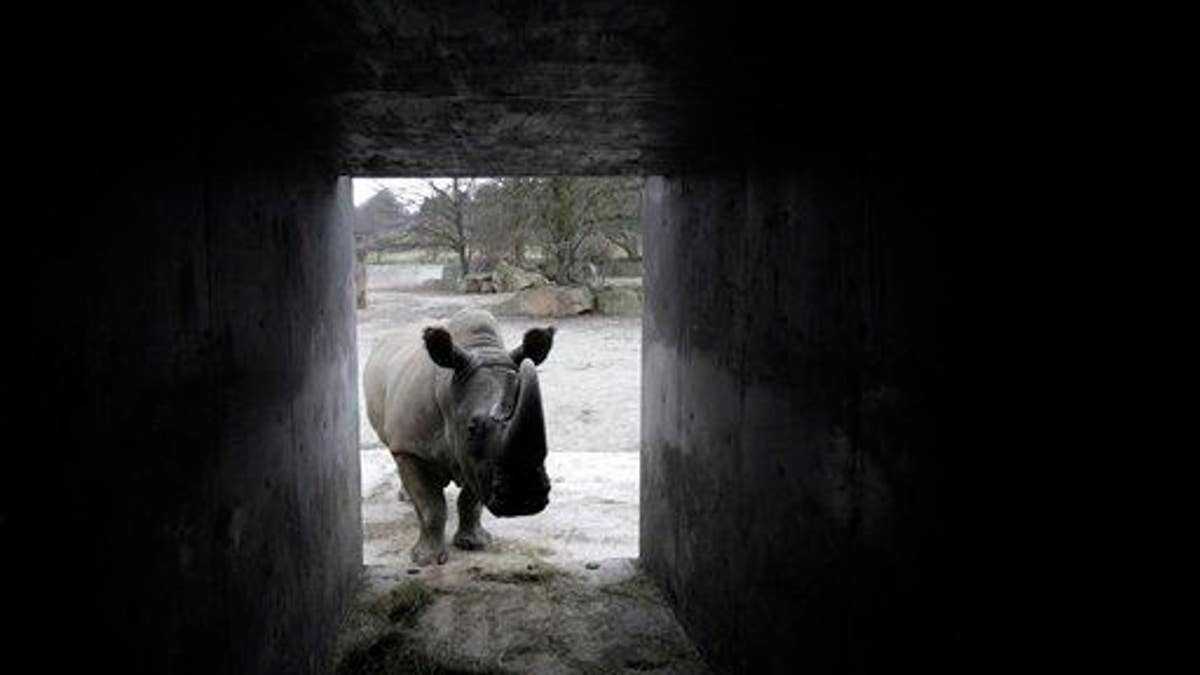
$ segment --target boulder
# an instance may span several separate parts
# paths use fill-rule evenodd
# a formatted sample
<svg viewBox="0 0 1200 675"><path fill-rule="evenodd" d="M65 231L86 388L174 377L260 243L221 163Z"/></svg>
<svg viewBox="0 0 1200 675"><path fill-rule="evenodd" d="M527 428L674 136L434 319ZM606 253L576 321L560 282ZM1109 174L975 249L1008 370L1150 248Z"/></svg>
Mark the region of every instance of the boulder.
<svg viewBox="0 0 1200 675"><path fill-rule="evenodd" d="M548 285L548 280L541 274L524 270L511 264L500 262L492 273L492 279L498 291L503 292L517 291L529 288Z"/></svg>
<svg viewBox="0 0 1200 675"><path fill-rule="evenodd" d="M606 286L595 292L595 301L596 311L601 314L631 316L641 315L643 307L643 296L641 287L627 286Z"/></svg>
<svg viewBox="0 0 1200 675"><path fill-rule="evenodd" d="M520 315L538 318L553 317L567 317L592 312L595 308L595 297L588 288L579 287L540 286L519 291L511 298L493 308L496 314Z"/></svg>
<svg viewBox="0 0 1200 675"><path fill-rule="evenodd" d="M460 293L482 293L495 292L490 273L474 273L465 275L458 280L458 288ZM491 290L487 289L491 286Z"/></svg>

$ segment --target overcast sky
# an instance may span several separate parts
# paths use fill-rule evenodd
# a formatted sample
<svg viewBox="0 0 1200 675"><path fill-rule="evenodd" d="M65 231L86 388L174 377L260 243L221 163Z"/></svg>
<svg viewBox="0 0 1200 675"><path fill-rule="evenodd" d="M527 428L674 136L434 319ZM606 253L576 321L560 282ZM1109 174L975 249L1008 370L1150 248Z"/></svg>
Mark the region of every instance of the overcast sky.
<svg viewBox="0 0 1200 675"><path fill-rule="evenodd" d="M356 207L372 197L378 190L386 188L392 190L395 195L411 209L419 207L424 198L432 194L429 184L430 180L434 181L439 187L449 183L450 178L436 178L432 179L424 178L413 179L409 178L354 178L352 182L353 190L353 200Z"/></svg>

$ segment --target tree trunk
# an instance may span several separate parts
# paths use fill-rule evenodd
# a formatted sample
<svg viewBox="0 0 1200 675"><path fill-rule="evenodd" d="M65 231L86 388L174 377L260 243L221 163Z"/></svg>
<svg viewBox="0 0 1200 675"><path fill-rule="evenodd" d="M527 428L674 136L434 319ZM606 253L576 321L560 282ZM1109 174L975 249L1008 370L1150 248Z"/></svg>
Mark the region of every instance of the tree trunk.
<svg viewBox="0 0 1200 675"><path fill-rule="evenodd" d="M463 210L463 196L460 191L458 178L452 178L452 203L454 223L458 242L457 250L462 271L464 277L470 273L468 247L465 229L465 220Z"/></svg>
<svg viewBox="0 0 1200 675"><path fill-rule="evenodd" d="M525 251L525 244L522 236L518 234L514 237L512 250L513 260L513 264L518 267L524 267L525 263L525 259L524 255Z"/></svg>
<svg viewBox="0 0 1200 675"><path fill-rule="evenodd" d="M574 269L574 258L572 248L567 244L562 246L559 258L559 265L561 270L561 274L565 279L568 285L574 284L575 280L573 275Z"/></svg>

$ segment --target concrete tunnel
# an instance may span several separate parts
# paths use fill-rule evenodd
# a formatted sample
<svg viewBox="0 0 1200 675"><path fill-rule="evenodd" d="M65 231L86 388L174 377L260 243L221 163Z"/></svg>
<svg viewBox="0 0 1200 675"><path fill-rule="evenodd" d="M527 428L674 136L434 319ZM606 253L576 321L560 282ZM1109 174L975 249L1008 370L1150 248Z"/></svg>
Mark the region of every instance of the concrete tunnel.
<svg viewBox="0 0 1200 675"><path fill-rule="evenodd" d="M10 310L7 424L30 438L8 452L0 525L15 650L49 669L111 665L128 672L325 672L335 631L361 565L352 244L348 226L349 176L635 174L651 176L642 202L647 267L643 346L641 563L664 593L689 636L716 672L856 671L899 664L987 663L1034 639L1031 625L1013 623L1035 503L1012 498L1032 462L1053 443L1059 232L1042 203L1047 178L1028 154L1040 138L1026 98L1041 95L1036 43L1018 55L980 34L956 38L886 30L802 7L789 17L745 7L639 3L310 2L186 10L90 8L64 22L29 17L71 65L31 64L9 85L25 93L11 128L18 203L6 253Z"/></svg>

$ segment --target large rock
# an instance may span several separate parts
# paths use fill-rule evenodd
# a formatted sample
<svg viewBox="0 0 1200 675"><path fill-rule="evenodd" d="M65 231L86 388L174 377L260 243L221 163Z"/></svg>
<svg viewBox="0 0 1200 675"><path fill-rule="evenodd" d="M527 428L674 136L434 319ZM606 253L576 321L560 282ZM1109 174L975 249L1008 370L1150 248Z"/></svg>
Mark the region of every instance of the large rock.
<svg viewBox="0 0 1200 675"><path fill-rule="evenodd" d="M643 296L641 287L631 286L607 286L595 291L595 299L596 311L601 314L630 316L641 315L643 308Z"/></svg>
<svg viewBox="0 0 1200 675"><path fill-rule="evenodd" d="M510 299L493 307L496 314L521 315L540 318L545 317L567 317L592 312L595 308L595 298L590 289L579 287L542 286L519 291Z"/></svg>
<svg viewBox="0 0 1200 675"><path fill-rule="evenodd" d="M547 279L542 275L535 272L529 272L505 263L500 263L494 271L468 274L460 278L457 283L459 291L465 293L486 293L509 292L540 286L549 285Z"/></svg>
<svg viewBox="0 0 1200 675"><path fill-rule="evenodd" d="M459 292L466 293L496 293L496 287L493 281L491 273L473 273L464 276L458 280L458 286Z"/></svg>
<svg viewBox="0 0 1200 675"><path fill-rule="evenodd" d="M498 291L503 292L517 291L529 288L548 285L548 280L542 275L536 272L527 271L513 265L503 262L498 265L492 273L492 279Z"/></svg>

